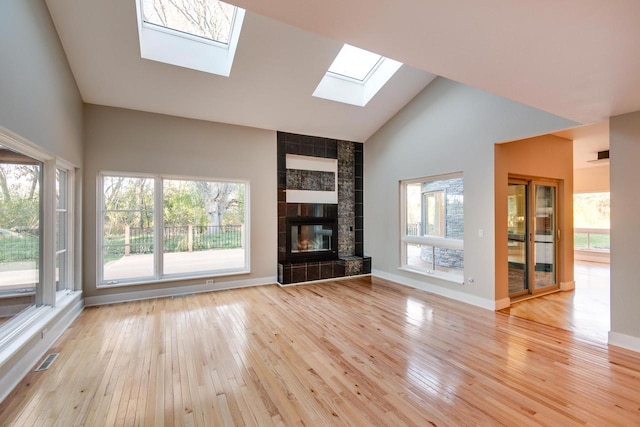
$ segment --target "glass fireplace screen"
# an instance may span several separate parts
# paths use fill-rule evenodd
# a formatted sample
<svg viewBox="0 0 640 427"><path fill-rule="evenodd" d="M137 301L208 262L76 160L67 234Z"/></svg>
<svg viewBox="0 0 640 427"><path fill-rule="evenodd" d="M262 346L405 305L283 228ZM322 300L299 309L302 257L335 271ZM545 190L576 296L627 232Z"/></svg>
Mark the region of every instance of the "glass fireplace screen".
<svg viewBox="0 0 640 427"><path fill-rule="evenodd" d="M333 227L330 225L314 224L312 225L293 225L291 228L291 252L294 253L311 252L328 251L332 250L332 243Z"/></svg>

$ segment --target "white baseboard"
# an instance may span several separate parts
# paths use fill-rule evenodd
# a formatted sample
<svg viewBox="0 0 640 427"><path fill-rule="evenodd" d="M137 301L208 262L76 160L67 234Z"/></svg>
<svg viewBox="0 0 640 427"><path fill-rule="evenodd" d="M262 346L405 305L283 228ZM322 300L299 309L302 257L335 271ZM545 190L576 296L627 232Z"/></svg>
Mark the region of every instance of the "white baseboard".
<svg viewBox="0 0 640 427"><path fill-rule="evenodd" d="M608 344L620 347L637 352L640 352L640 338L616 332L609 331L608 336Z"/></svg>
<svg viewBox="0 0 640 427"><path fill-rule="evenodd" d="M561 291L569 291L574 290L576 285L575 281L569 281L567 282L560 282L560 286L559 287Z"/></svg>
<svg viewBox="0 0 640 427"><path fill-rule="evenodd" d="M71 324L83 310L84 302L79 294L78 297L67 306L56 313L54 308L47 322L46 318L29 333L30 338L29 342L36 340L23 356L19 357L15 362L11 362L12 366L8 372L0 378L0 402L2 402L45 354L53 344ZM39 337L41 329L47 331L45 335ZM30 344L26 343L25 346Z"/></svg>
<svg viewBox="0 0 640 427"><path fill-rule="evenodd" d="M211 284L201 284L180 286L158 289L153 289L141 291L124 292L120 293L88 297L85 298L85 306L94 306L126 302L166 297L231 289L272 284L277 283L277 278L275 277L268 277L242 280L228 281Z"/></svg>
<svg viewBox="0 0 640 427"><path fill-rule="evenodd" d="M413 279L393 274L378 270L373 270L371 275L395 282L399 284L422 290L476 306L490 310L495 311L497 306L496 301L447 288L430 283L425 281Z"/></svg>

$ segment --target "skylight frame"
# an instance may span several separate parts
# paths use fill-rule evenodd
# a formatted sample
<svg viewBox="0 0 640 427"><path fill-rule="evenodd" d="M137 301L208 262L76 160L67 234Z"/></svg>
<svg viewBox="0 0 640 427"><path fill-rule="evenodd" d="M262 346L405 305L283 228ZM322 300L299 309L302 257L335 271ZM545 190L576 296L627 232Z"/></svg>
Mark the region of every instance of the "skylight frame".
<svg viewBox="0 0 640 427"><path fill-rule="evenodd" d="M366 76L364 80L357 79L327 70L312 95L312 96L342 103L363 107L382 89L398 70L402 67L402 63L386 57L382 56Z"/></svg>
<svg viewBox="0 0 640 427"><path fill-rule="evenodd" d="M333 76L355 82L364 84L378 68L383 63L386 58L383 56L345 43L327 71L327 73ZM353 61L353 59L348 59L340 58L349 55L348 49L355 49L366 54L378 57L376 61L362 78L356 76L338 72L332 70L338 61Z"/></svg>
<svg viewBox="0 0 640 427"><path fill-rule="evenodd" d="M145 21L143 15L143 0L135 0L136 8L141 58L222 76L227 78L230 74L239 40L246 11L239 7L235 6L233 25L230 31L228 44L155 24Z"/></svg>
<svg viewBox="0 0 640 427"><path fill-rule="evenodd" d="M228 49L231 42L236 22L238 11L243 9L229 3L223 2L233 7L233 14L230 25L228 36L228 40L226 43L212 38L191 33L145 20L144 15L144 5L142 4L144 0L138 0L140 7L141 25L148 29L155 31L163 32L177 37L181 37L192 41L209 44Z"/></svg>

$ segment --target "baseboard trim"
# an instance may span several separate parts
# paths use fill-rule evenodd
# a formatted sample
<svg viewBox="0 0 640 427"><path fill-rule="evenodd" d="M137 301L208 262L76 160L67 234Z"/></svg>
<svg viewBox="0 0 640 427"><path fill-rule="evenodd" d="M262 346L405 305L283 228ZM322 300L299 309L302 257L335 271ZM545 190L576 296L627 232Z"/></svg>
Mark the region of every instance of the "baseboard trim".
<svg viewBox="0 0 640 427"><path fill-rule="evenodd" d="M66 307L62 309L58 313L52 312L49 319L44 319L43 324L36 327L35 335L30 333L31 339L24 345L27 346L30 342L37 341L27 351L14 362L10 370L0 378L0 403L4 400L40 360L56 341L80 314L83 311L84 303L79 293L78 296ZM39 331L46 329L46 335L38 337Z"/></svg>
<svg viewBox="0 0 640 427"><path fill-rule="evenodd" d="M576 285L575 281L569 281L567 282L560 282L560 290L563 291L571 291L575 289L575 285Z"/></svg>
<svg viewBox="0 0 640 427"><path fill-rule="evenodd" d="M636 352L640 352L640 338L616 332L609 331L608 336L608 344L627 349Z"/></svg>
<svg viewBox="0 0 640 427"><path fill-rule="evenodd" d="M228 281L211 284L202 284L179 286L166 288L141 291L124 292L120 293L88 297L85 298L85 306L95 306L134 301L183 295L187 294L200 293L240 288L273 284L277 283L277 278L275 276L242 280Z"/></svg>
<svg viewBox="0 0 640 427"><path fill-rule="evenodd" d="M507 297L508 298L505 298L498 300L495 301L495 310L499 310L504 309L510 307L511 303L511 299Z"/></svg>
<svg viewBox="0 0 640 427"><path fill-rule="evenodd" d="M405 277L378 270L372 270L372 276L392 281L402 285L418 289L452 299L469 304L490 310L495 311L497 305L496 301L484 298L436 285L432 283Z"/></svg>

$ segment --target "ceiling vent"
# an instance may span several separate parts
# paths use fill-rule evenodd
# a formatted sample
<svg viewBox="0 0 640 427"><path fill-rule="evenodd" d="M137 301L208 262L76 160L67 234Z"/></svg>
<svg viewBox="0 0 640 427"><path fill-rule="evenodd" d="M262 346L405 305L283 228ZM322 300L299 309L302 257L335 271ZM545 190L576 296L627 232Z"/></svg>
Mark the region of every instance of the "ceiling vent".
<svg viewBox="0 0 640 427"><path fill-rule="evenodd" d="M588 161L589 163L596 164L605 163L609 163L609 150L602 150L604 151L599 151L597 154L597 159Z"/></svg>

